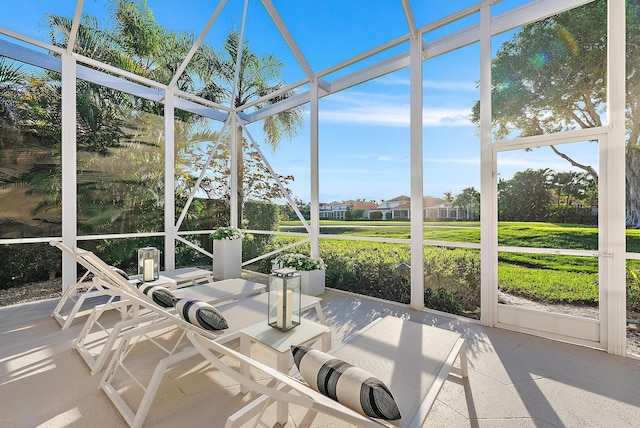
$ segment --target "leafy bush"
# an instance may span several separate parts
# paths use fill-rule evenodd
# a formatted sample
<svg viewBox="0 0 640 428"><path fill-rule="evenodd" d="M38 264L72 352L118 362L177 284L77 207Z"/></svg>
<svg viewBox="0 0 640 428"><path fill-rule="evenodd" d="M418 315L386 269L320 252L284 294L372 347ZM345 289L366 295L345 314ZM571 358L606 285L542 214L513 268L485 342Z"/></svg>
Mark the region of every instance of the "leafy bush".
<svg viewBox="0 0 640 428"><path fill-rule="evenodd" d="M627 285L627 310L636 312L640 312L640 279L637 273L633 269L629 268L627 271L626 279Z"/></svg>
<svg viewBox="0 0 640 428"><path fill-rule="evenodd" d="M325 275L326 286L402 303L410 303L410 288L409 281L395 267L400 263L410 259L409 247L405 245L382 243L326 240L321 243L321 256L328 266Z"/></svg>
<svg viewBox="0 0 640 428"><path fill-rule="evenodd" d="M210 234L211 239L216 240L234 240L243 238L243 233L238 229L234 227L218 227L214 232Z"/></svg>
<svg viewBox="0 0 640 428"><path fill-rule="evenodd" d="M396 268L399 264L410 260L409 246L401 244L330 240L322 240L321 245L321 256L327 266L325 274L325 284L329 287L392 301L409 304L410 300L410 277ZM480 264L478 251L460 249L425 248L425 305L431 308L456 314L476 310L480 302ZM286 238L279 238L274 241L274 249L291 244L296 239ZM309 244L283 252L288 255L294 252L309 254ZM261 264L261 270L266 273L272 264L267 260Z"/></svg>
<svg viewBox="0 0 640 428"><path fill-rule="evenodd" d="M290 268L300 271L306 271L326 269L326 266L322 258L315 258L303 254L295 253L291 254L287 253L288 254L283 254L277 257L273 260L273 269Z"/></svg>
<svg viewBox="0 0 640 428"><path fill-rule="evenodd" d="M245 201L244 206L244 217L247 229L273 231L277 230L279 218L279 210L278 206L270 202L258 201ZM273 235L247 234L243 243L243 260L249 260L267 252L273 241Z"/></svg>
<svg viewBox="0 0 640 428"><path fill-rule="evenodd" d="M59 275L61 271L61 260L60 251L56 248L52 247L47 243L39 243L37 244L28 244L0 245L0 260L2 260L2 269L0 269L0 289L7 289L27 283L32 282L44 281Z"/></svg>
<svg viewBox="0 0 640 428"><path fill-rule="evenodd" d="M457 315L462 315L464 312L464 308L457 296L441 287L435 290L429 289L425 289L425 295L424 299L426 307Z"/></svg>
<svg viewBox="0 0 640 428"><path fill-rule="evenodd" d="M447 312L460 313L464 310L474 311L480 304L480 285L481 281L480 268L480 255L478 250L456 249L434 247L425 249L424 253L425 273L425 289L432 290L431 299L442 302L446 308L457 308L455 312L450 309ZM449 301L453 298L458 301L454 304ZM443 310L443 309L427 305L435 309Z"/></svg>

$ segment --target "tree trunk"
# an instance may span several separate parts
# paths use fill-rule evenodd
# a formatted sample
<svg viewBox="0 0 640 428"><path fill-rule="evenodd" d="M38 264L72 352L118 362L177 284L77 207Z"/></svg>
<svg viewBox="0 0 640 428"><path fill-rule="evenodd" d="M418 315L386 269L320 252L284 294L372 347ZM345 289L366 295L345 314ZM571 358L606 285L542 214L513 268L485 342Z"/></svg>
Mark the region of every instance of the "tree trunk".
<svg viewBox="0 0 640 428"><path fill-rule="evenodd" d="M626 154L626 222L628 228L640 228L640 144L627 145Z"/></svg>
<svg viewBox="0 0 640 428"><path fill-rule="evenodd" d="M242 229L243 221L242 223L243 217L242 215L243 211L244 193L243 184L244 180L243 155L243 146L242 127L238 124L236 135L238 139L236 146L237 154L237 171L238 177L237 184L238 182L237 193L237 204L238 202L237 213L238 227Z"/></svg>

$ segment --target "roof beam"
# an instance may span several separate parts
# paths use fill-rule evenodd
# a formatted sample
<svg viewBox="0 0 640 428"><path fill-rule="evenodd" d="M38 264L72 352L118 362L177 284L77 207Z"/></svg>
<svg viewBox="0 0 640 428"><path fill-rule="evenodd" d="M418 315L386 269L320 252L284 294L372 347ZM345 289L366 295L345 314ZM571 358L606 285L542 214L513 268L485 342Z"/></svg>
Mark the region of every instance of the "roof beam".
<svg viewBox="0 0 640 428"><path fill-rule="evenodd" d="M277 90L252 101L243 105L238 108L238 111L243 111L268 100L285 92L293 90L307 83L309 83L307 79L305 79L295 83L285 86Z"/></svg>
<svg viewBox="0 0 640 428"><path fill-rule="evenodd" d="M491 35L493 36L591 2L594 0L538 0L491 18ZM348 88L396 71L408 67L409 63L409 53L406 52L380 62L337 79L330 83L330 91L320 96L325 96ZM480 29L478 24L457 32L443 37L425 45L424 51L429 59L479 41L480 37ZM309 101L309 95L308 91L245 116L249 122L259 120L272 114L278 113L303 104ZM442 21L422 28L418 31L430 31L443 25ZM459 12L467 16L481 5L481 3ZM408 35L393 41L395 42L408 40ZM368 52L370 56L379 52L378 48ZM340 68L332 68L331 72L336 71ZM345 66L353 64L353 62L348 62ZM326 75L324 71L318 75ZM450 21L449 17L443 21Z"/></svg>
<svg viewBox="0 0 640 428"><path fill-rule="evenodd" d="M75 44L75 40L77 36L78 29L80 24L83 5L83 0L78 0L76 6L74 17L72 23L72 27L68 38L67 47L67 53L71 54L73 52L73 48Z"/></svg>
<svg viewBox="0 0 640 428"><path fill-rule="evenodd" d="M418 36L418 33L414 14L411 7L410 0L402 0L402 4L407 22L411 38L415 40Z"/></svg>
<svg viewBox="0 0 640 428"><path fill-rule="evenodd" d="M591 2L592 0L537 0L491 18L491 34L495 35L518 27ZM319 96L325 96L407 67L409 63L409 53L407 52L342 77L330 83L318 82L324 93ZM428 59L479 41L480 31L478 24L428 43L424 49ZM59 59L4 41L0 40L0 54L34 65L59 72L61 68ZM313 80L314 73L270 0L262 0L265 7L306 74L309 81ZM269 116L308 103L310 98L308 90L266 108L247 114L240 115L247 124ZM77 54L74 54L80 62L97 67L152 87L133 93L156 100L155 88L165 90L166 86ZM408 35L394 40L343 63L317 74L321 76L339 70L408 40ZM4 34L62 55L65 50L49 44L30 38L0 27L0 33ZM419 33L427 32L452 22L451 16L437 22L418 29ZM108 75L111 79L100 78L100 82L122 81L113 88L130 87L121 79ZM454 15L471 14L479 5L474 5ZM218 112L206 116L219 120L223 120L224 113Z"/></svg>
<svg viewBox="0 0 640 428"><path fill-rule="evenodd" d="M213 24L216 20L227 1L228 0L221 0L216 9L200 34L192 47L173 77L168 86L171 88L175 87L179 78L180 78L186 69L187 65L191 60L197 50L201 45L206 35Z"/></svg>
<svg viewBox="0 0 640 428"><path fill-rule="evenodd" d="M28 64L43 68L60 73L61 73L62 69L60 58L43 53L0 39L0 55Z"/></svg>
<svg viewBox="0 0 640 428"><path fill-rule="evenodd" d="M594 0L538 0L538 1L527 3L519 7L492 18L491 21L491 35L493 36L519 27L533 22L538 21L588 3ZM432 58L458 48L466 46L479 41L480 37L480 24L476 24L427 44L425 50L427 58Z"/></svg>
<svg viewBox="0 0 640 428"><path fill-rule="evenodd" d="M57 46L29 37L8 29L4 27L0 27L0 34L4 34L10 37L32 45L36 46L54 53L61 55L66 52L66 50ZM28 47L24 49L29 49Z"/></svg>
<svg viewBox="0 0 640 428"><path fill-rule="evenodd" d="M242 62L242 56L244 40L244 31L246 23L246 19L248 6L248 0L245 0L244 2L240 33L238 39L236 58L235 71L234 76L233 87L231 92L230 107L235 110L236 106L235 103L236 95L236 90L238 90L240 75L240 70Z"/></svg>
<svg viewBox="0 0 640 428"><path fill-rule="evenodd" d="M164 98L164 89L141 84L91 68L76 63L77 77L81 79L156 102L161 102ZM49 55L0 39L0 55L51 71L61 73L62 69L61 61L59 57ZM177 97L175 101L176 107L205 117L224 122L229 114L222 112L211 106L203 105L202 103L211 104L206 100L193 96L191 101ZM100 63L95 65L109 69L106 65ZM74 58L78 58L78 54L73 54ZM197 100L202 100L201 104Z"/></svg>
<svg viewBox="0 0 640 428"><path fill-rule="evenodd" d="M213 108L204 105L200 103L195 102L179 97L175 97L175 107L181 110L186 111L221 122L225 122L229 116L229 112L222 112Z"/></svg>
<svg viewBox="0 0 640 428"><path fill-rule="evenodd" d="M277 11L271 0L261 0L264 6L283 37L305 73L309 81L313 81L315 77L315 74L309 64L281 17Z"/></svg>

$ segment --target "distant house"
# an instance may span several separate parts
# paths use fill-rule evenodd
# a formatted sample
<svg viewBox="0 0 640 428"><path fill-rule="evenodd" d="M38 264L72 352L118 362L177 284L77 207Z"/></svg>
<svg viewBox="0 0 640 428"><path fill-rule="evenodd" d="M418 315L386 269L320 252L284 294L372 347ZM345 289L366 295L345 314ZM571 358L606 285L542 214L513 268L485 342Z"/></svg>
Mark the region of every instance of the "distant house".
<svg viewBox="0 0 640 428"><path fill-rule="evenodd" d="M460 220L473 220L477 219L475 209L472 207L467 208L458 206L453 206L451 202L438 198L432 198L428 203L425 196L425 201L424 205L425 209L425 219L437 219Z"/></svg>
<svg viewBox="0 0 640 428"><path fill-rule="evenodd" d="M320 203L319 211L321 219L346 219L349 206L354 210L362 210L364 219L379 218L383 220L410 220L411 216L411 198L405 195L401 195L391 199L383 200L379 203L372 201L367 202L363 201L351 200L340 202L336 201L329 203ZM472 220L475 214L472 209L468 211L462 207L452 206L452 203L440 198L425 196L423 200L423 219Z"/></svg>
<svg viewBox="0 0 640 428"><path fill-rule="evenodd" d="M406 219L410 219L410 197L403 195L387 200L384 200L377 205L374 209L372 209L367 217L370 218L371 212L378 212L382 214L382 220Z"/></svg>
<svg viewBox="0 0 640 428"><path fill-rule="evenodd" d="M340 202L335 201L330 203L319 203L319 211L320 219L347 219L347 211L351 205L352 210L363 210L363 218L369 218L368 213L377 207L377 203L373 201L365 202L367 201L349 200Z"/></svg>

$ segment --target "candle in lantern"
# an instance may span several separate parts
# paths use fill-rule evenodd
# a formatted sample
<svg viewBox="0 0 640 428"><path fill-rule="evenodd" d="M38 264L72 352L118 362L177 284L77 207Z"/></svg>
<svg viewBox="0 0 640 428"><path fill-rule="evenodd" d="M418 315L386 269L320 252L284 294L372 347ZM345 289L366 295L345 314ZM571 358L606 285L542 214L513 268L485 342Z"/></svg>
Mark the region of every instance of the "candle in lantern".
<svg viewBox="0 0 640 428"><path fill-rule="evenodd" d="M144 260L143 281L152 281L154 278L154 263L153 259L147 259L145 260Z"/></svg>
<svg viewBox="0 0 640 428"><path fill-rule="evenodd" d="M286 301L287 302L283 301L283 292L281 291L278 292L277 314L277 320L276 324L278 328L282 328L287 329L291 328L292 324L292 291L287 289Z"/></svg>

